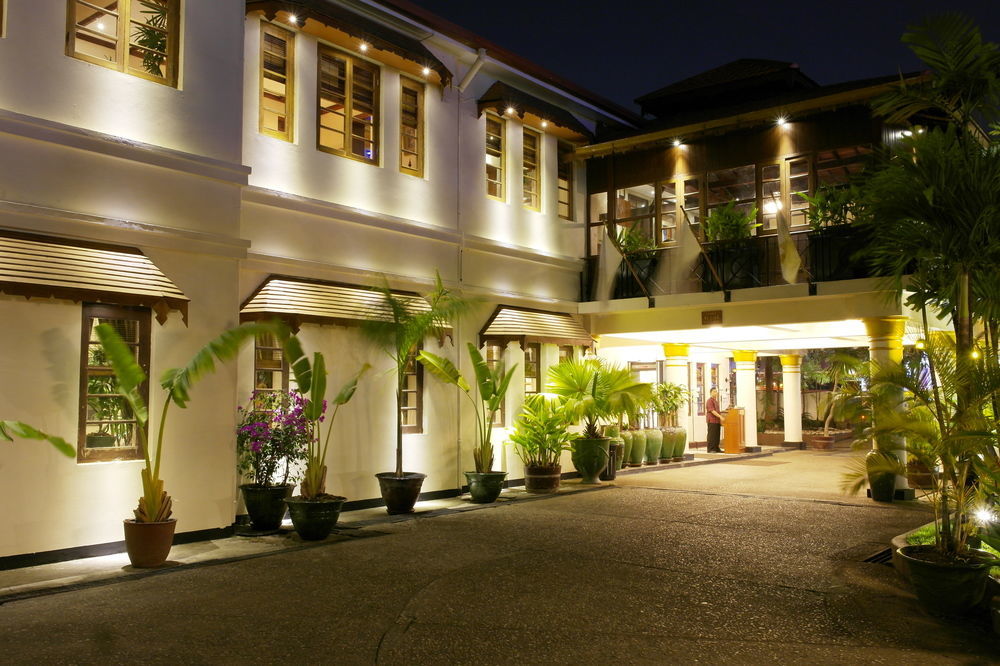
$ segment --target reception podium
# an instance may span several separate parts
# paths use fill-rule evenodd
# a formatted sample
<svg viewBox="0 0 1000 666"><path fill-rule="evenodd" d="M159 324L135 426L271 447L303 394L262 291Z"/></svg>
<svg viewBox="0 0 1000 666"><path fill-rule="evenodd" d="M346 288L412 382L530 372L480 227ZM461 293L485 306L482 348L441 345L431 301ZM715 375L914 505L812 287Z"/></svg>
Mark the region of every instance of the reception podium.
<svg viewBox="0 0 1000 666"><path fill-rule="evenodd" d="M724 453L729 454L744 453L746 449L745 438L745 428L744 424L745 418L745 410L741 407L732 407L723 414L723 433L722 444Z"/></svg>

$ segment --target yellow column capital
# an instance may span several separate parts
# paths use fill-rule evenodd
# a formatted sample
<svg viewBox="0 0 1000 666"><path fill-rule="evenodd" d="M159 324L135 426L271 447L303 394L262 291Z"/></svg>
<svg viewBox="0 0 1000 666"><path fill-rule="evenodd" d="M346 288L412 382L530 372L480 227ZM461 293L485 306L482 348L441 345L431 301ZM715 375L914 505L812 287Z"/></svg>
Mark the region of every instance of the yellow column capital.
<svg viewBox="0 0 1000 666"><path fill-rule="evenodd" d="M733 359L737 362L755 362L757 357L757 352L750 350L734 350L732 353Z"/></svg>
<svg viewBox="0 0 1000 666"><path fill-rule="evenodd" d="M869 338L875 339L879 338L884 339L892 339L901 340L905 331L905 326L909 318L900 314L893 316L864 318L863 321Z"/></svg>
<svg viewBox="0 0 1000 666"><path fill-rule="evenodd" d="M791 366L797 367L801 365L801 360L802 356L799 354L781 354L779 356L782 367L785 368Z"/></svg>
<svg viewBox="0 0 1000 666"><path fill-rule="evenodd" d="M687 357L689 354L689 345L687 344L664 343L662 346L664 356L668 358L673 357Z"/></svg>

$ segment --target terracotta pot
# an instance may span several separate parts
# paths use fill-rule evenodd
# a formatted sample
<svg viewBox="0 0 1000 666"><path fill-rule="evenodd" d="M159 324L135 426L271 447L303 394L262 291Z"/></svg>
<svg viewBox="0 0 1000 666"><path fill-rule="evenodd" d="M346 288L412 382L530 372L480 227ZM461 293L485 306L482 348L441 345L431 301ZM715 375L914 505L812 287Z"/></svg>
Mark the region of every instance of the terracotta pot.
<svg viewBox="0 0 1000 666"><path fill-rule="evenodd" d="M166 521L158 522L138 522L133 519L127 519L123 520L126 550L132 566L138 568L152 568L160 566L166 561L171 548L177 520L172 518Z"/></svg>

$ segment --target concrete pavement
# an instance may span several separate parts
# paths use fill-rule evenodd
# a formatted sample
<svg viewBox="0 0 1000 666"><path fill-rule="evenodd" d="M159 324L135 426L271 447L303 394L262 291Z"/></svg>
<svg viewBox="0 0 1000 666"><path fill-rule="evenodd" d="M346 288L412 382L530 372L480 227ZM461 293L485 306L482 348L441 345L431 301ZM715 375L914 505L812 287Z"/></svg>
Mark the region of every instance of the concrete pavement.
<svg viewBox="0 0 1000 666"><path fill-rule="evenodd" d="M798 452L773 456L786 465L711 465L625 477L615 486L591 492L365 527L374 538L344 540L322 546L6 603L0 606L0 653L6 663L314 663L323 664L692 663L733 664L998 663L1000 644L983 623L942 621L925 615L890 567L862 562L894 535L927 521L927 514L917 505L889 506L798 494L779 498L767 476L795 466L829 478L829 457ZM697 473L706 492L693 491Z"/></svg>

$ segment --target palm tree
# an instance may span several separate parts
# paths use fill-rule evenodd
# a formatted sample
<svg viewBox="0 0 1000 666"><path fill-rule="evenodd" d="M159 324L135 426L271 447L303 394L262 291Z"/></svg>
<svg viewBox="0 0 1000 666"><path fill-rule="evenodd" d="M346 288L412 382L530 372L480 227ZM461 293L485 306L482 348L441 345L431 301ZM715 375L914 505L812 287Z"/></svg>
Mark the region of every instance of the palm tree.
<svg viewBox="0 0 1000 666"><path fill-rule="evenodd" d="M586 421L584 437L590 439L601 438L598 426L600 419L614 419L619 415L637 412L646 407L652 399L652 388L650 384L636 381L629 369L597 358L583 359L569 359L549 368L547 389L562 398L570 412Z"/></svg>

